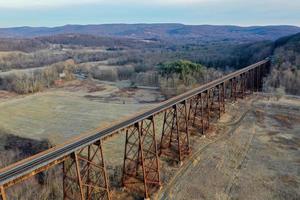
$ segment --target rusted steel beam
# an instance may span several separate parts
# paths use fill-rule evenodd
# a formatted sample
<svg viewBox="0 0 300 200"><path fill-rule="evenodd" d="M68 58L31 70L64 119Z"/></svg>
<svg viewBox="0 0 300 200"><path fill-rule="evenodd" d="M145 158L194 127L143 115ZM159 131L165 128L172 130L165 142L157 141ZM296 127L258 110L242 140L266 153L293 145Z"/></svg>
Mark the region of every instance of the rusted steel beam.
<svg viewBox="0 0 300 200"><path fill-rule="evenodd" d="M205 127L205 122L206 122L204 118L205 118L204 111L204 93L200 93L190 100L189 116L189 120L190 126L192 126L200 130L201 130L201 135L205 134L204 133Z"/></svg>
<svg viewBox="0 0 300 200"><path fill-rule="evenodd" d="M196 121L198 117L199 113L199 109L201 105L201 94L199 94L194 97L190 99L189 104L189 110L188 119L192 126L195 126L196 125Z"/></svg>
<svg viewBox="0 0 300 200"><path fill-rule="evenodd" d="M6 195L5 190L3 186L0 186L0 194L1 200L7 200L6 197Z"/></svg>
<svg viewBox="0 0 300 200"><path fill-rule="evenodd" d="M219 90L217 89L219 89L217 85L216 87L211 89L211 103L212 101L211 106L211 120L213 120L217 118L218 118L219 110L219 92L218 94Z"/></svg>
<svg viewBox="0 0 300 200"><path fill-rule="evenodd" d="M245 82L246 79L245 74L241 74L241 98L243 99L245 95L245 86L246 82L245 84L246 80Z"/></svg>
<svg viewBox="0 0 300 200"><path fill-rule="evenodd" d="M204 94L202 93L200 94L201 108L201 121L202 135L204 135L205 126L204 121L204 96L203 98Z"/></svg>
<svg viewBox="0 0 300 200"><path fill-rule="evenodd" d="M249 82L250 78L250 72L249 71L245 73L245 91L246 95L250 94L250 80Z"/></svg>
<svg viewBox="0 0 300 200"><path fill-rule="evenodd" d="M177 104L170 109L166 110L164 116L164 121L161 140L160 151L160 155L164 154L176 160L180 163L184 158L188 156L190 152L189 139L188 122L187 103L188 102L184 101Z"/></svg>
<svg viewBox="0 0 300 200"><path fill-rule="evenodd" d="M73 153L68 160L64 161L63 166L63 199L66 200L70 200L77 199L84 200L84 198L82 188L82 183L80 175L78 160L76 154L77 153Z"/></svg>
<svg viewBox="0 0 300 200"><path fill-rule="evenodd" d="M230 100L233 101L233 79L228 80L230 81Z"/></svg>
<svg viewBox="0 0 300 200"><path fill-rule="evenodd" d="M253 68L251 71L251 81L250 79L251 83L251 93L252 95L255 90L255 72Z"/></svg>
<svg viewBox="0 0 300 200"><path fill-rule="evenodd" d="M207 90L206 95L206 111L205 111L207 115L207 120L206 118L207 122L207 126L209 129L210 123L210 115L211 109L210 94L210 90Z"/></svg>
<svg viewBox="0 0 300 200"><path fill-rule="evenodd" d="M237 90L238 80L236 76L234 79L233 77L233 100L236 101L237 99Z"/></svg>
<svg viewBox="0 0 300 200"><path fill-rule="evenodd" d="M222 110L222 106L223 102L222 97L223 93L222 95L223 87L221 83L218 87L218 112L219 110L218 115L219 120L221 118Z"/></svg>
<svg viewBox="0 0 300 200"><path fill-rule="evenodd" d="M92 164L94 163L90 161L94 159L92 157L91 153L92 154L91 150L92 150L90 145L86 148L88 148L87 158L86 163L87 161L87 168L90 169L91 165ZM90 185L88 185L86 190L87 190L85 198L88 199L89 199L89 194L91 194L91 189L92 189ZM87 183L90 183L91 181L91 175L90 170L87 170Z"/></svg>
<svg viewBox="0 0 300 200"><path fill-rule="evenodd" d="M206 98L204 93L201 93L191 99L190 103L190 107L189 112L190 112L189 116L190 120L189 121L191 126L193 126L199 129L200 130L201 128L201 132L202 136L204 134L205 126L205 117L204 108L205 110L204 98Z"/></svg>
<svg viewBox="0 0 300 200"><path fill-rule="evenodd" d="M83 200L100 199L110 199L109 187L104 159L103 158L102 145L100 140L82 149L78 153L74 153L69 160L66 160L63 164L63 189L64 199L77 199L79 198Z"/></svg>
<svg viewBox="0 0 300 200"><path fill-rule="evenodd" d="M84 196L83 189L82 181L80 173L80 169L78 157L76 153L74 153L75 159L74 157L76 168L76 174L78 179L78 183L79 187L81 200L84 200Z"/></svg>
<svg viewBox="0 0 300 200"><path fill-rule="evenodd" d="M259 90L259 74L258 76L259 72L258 68L255 68L255 82L256 86L255 87L255 91L258 92Z"/></svg>
<svg viewBox="0 0 300 200"><path fill-rule="evenodd" d="M259 91L262 91L263 87L263 81L264 75L262 66L260 66L258 67L259 73L258 72L259 84Z"/></svg>
<svg viewBox="0 0 300 200"><path fill-rule="evenodd" d="M203 118L201 118L203 122L202 124L203 128L203 134L205 134L205 131L209 128L210 122L209 123L210 119L210 100L209 96L210 91L206 90L208 91L205 91L202 95L202 100L201 117Z"/></svg>
<svg viewBox="0 0 300 200"><path fill-rule="evenodd" d="M221 84L212 89L199 94L191 99L190 98L189 109L189 124L196 127L197 128L201 129L201 133L204 134L204 132L208 127L209 129L209 124L212 119L220 118L221 114L225 112L225 103L226 89L225 82Z"/></svg>
<svg viewBox="0 0 300 200"><path fill-rule="evenodd" d="M28 179L33 176L34 176L51 168L54 166L59 164L65 161L70 156L67 156L63 157L50 163L49 164L42 167L31 172L32 173L26 174L10 181L3 185L4 188L8 188L19 183L24 181Z"/></svg>
<svg viewBox="0 0 300 200"><path fill-rule="evenodd" d="M110 195L109 186L106 170L102 147L102 141L101 140L91 145L90 145L78 154L78 158L81 162L80 169L81 169L80 173L82 181L82 185L85 186L83 192L84 190L84 195L86 199L90 200L91 199L110 199Z"/></svg>
<svg viewBox="0 0 300 200"><path fill-rule="evenodd" d="M222 87L223 85L223 92L224 96L223 97L223 101L225 102L227 98L227 89L228 81L224 81L226 82L223 82Z"/></svg>
<svg viewBox="0 0 300 200"><path fill-rule="evenodd" d="M226 82L224 82L223 85L223 111L225 114L226 109L225 108L226 97L227 99L226 94L227 94L226 91Z"/></svg>
<svg viewBox="0 0 300 200"><path fill-rule="evenodd" d="M220 111L221 115L223 113L225 113L225 106L226 90L226 82L223 83L219 86L220 88L219 87L220 91Z"/></svg>
<svg viewBox="0 0 300 200"><path fill-rule="evenodd" d="M155 122L153 117L148 118L139 123L137 123L133 126L126 130L125 148L123 168L123 175L122 180L123 186L130 188L134 190L142 190L145 198L149 198L151 194L161 186L160 177L160 171L158 155L158 151L156 142L155 127Z"/></svg>

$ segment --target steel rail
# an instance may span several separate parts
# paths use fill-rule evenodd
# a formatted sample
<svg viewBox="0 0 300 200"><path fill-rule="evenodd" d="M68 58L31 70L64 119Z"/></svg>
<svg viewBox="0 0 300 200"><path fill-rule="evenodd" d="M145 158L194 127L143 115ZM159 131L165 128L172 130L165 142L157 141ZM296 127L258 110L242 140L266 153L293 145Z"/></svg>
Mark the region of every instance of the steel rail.
<svg viewBox="0 0 300 200"><path fill-rule="evenodd" d="M176 104L181 102L187 100L196 95L212 88L244 73L262 65L268 62L271 59L267 58L266 59L227 75L203 85L199 87L182 94L163 102L156 106L142 113L120 122L111 125L111 126L92 134L87 135L73 141L73 140L68 143L54 147L50 149L35 156L30 157L24 160L11 165L0 170L0 186L7 184L12 181L27 175L45 166L74 152L99 140L112 135L123 129L128 127L142 120L155 115L171 107Z"/></svg>

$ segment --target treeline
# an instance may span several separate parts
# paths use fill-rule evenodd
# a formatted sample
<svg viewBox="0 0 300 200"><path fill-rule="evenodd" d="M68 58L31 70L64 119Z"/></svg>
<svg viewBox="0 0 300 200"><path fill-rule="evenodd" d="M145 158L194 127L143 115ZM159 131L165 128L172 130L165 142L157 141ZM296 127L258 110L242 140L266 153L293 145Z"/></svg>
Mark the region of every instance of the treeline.
<svg viewBox="0 0 300 200"><path fill-rule="evenodd" d="M31 52L47 48L50 46L47 43L42 41L38 39L26 39L8 38L0 38L0 51L18 51L27 52Z"/></svg>
<svg viewBox="0 0 300 200"><path fill-rule="evenodd" d="M70 54L63 52L54 51L48 50L42 50L44 51L39 51L32 53L15 52L11 52L3 53L2 56L0 52L0 71L8 71L14 69L38 68L43 66L48 65L69 59L71 56Z"/></svg>
<svg viewBox="0 0 300 200"><path fill-rule="evenodd" d="M74 78L73 72L75 71L75 64L73 60L66 60L68 61L58 63L41 69L33 70L26 72L13 72L7 75L0 76L0 88L6 90L15 92L19 94L25 94L38 92L42 91L46 88L52 87L55 83L55 81L59 80L62 75L64 80L70 80Z"/></svg>
<svg viewBox="0 0 300 200"><path fill-rule="evenodd" d="M80 64L78 63L92 62L103 61L112 58L117 59L116 61L112 61L111 65L112 64L116 63L124 57L129 57L130 52L118 52L120 51L104 52L95 50L93 51L88 51L73 49L62 50L62 46L61 48L43 50L30 53L18 52L6 52L0 53L0 71L9 71L13 69L20 69L37 68L42 67L46 65L50 65L55 63L65 61L69 59L73 59L75 63Z"/></svg>
<svg viewBox="0 0 300 200"><path fill-rule="evenodd" d="M74 45L78 46L93 47L105 47L109 50L114 51L114 50L133 49L154 48L159 47L165 43L164 41L152 40L148 40L146 41L139 39L116 37L107 37L109 36L103 37L98 36L83 34L59 34L59 35L39 37L38 39L44 42L52 44Z"/></svg>
<svg viewBox="0 0 300 200"><path fill-rule="evenodd" d="M276 90L280 89L284 91L289 94L300 95L300 33L292 36L283 38L275 42L276 46L272 60L272 69L271 73L266 80L265 86L267 91L272 92L276 92Z"/></svg>

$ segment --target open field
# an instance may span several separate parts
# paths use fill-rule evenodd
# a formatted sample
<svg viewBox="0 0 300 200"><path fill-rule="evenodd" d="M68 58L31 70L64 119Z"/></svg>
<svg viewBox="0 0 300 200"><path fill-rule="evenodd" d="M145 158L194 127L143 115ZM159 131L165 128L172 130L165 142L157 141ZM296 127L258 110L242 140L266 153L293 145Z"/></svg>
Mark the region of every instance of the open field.
<svg viewBox="0 0 300 200"><path fill-rule="evenodd" d="M168 183L157 195L157 199L216 199L220 200L227 199L254 199L258 200L271 199L286 199L295 200L300 198L300 165L299 161L300 151L300 99L282 99L278 101L270 100L259 97L251 101L240 101L244 106L239 110L235 107L242 104L228 106L229 112L222 118L220 123L215 124L218 133L214 136L208 137L197 143L193 144L193 154L189 160L185 161L184 165L176 172Z"/></svg>
<svg viewBox="0 0 300 200"><path fill-rule="evenodd" d="M153 105L146 102L144 104L138 102L146 100L144 98L155 100L158 93L154 91L146 92L146 90L127 91L126 89L119 89L115 84L88 83L90 82L81 83L74 81L75 82L67 83L65 87L56 89L49 90L45 92L26 96L21 96L10 98L0 100L0 128L5 130L10 133L26 138L37 139L49 139L54 145L62 142L81 133L94 129L131 114L141 109Z"/></svg>

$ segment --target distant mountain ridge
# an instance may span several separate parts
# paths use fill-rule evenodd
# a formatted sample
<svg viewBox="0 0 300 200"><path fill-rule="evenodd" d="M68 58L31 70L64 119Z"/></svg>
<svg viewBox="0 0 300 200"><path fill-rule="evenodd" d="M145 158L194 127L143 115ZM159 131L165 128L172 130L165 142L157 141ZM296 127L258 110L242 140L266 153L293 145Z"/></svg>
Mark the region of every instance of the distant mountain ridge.
<svg viewBox="0 0 300 200"><path fill-rule="evenodd" d="M56 27L24 27L4 28L0 28L0 37L11 37L28 38L53 35L62 34L87 34L97 36L122 37L145 39L176 39L180 38L187 39L192 39L202 41L234 40L243 41L243 40L250 41L271 40L275 40L282 37L298 33L300 32L300 27L280 25L281 26L253 26L249 27L206 25L190 25L166 23L160 24L111 24L89 25L68 25Z"/></svg>

